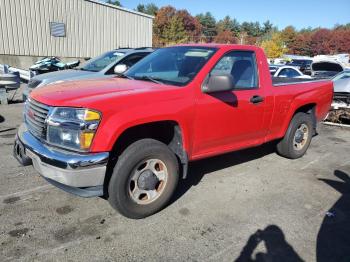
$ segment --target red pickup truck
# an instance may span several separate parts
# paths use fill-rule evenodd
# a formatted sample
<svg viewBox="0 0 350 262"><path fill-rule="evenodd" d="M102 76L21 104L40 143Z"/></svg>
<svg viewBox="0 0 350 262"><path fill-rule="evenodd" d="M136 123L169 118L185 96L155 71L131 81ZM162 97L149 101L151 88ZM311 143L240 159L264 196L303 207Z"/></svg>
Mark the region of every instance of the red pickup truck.
<svg viewBox="0 0 350 262"><path fill-rule="evenodd" d="M330 107L333 94L333 84L329 81L309 81L294 79L272 80L264 53L259 47L238 45L195 44L177 46L159 49L136 64L125 73L111 79L80 81L69 81L55 84L33 91L25 106L24 115L25 123L19 128L14 147L14 155L24 165L32 164L42 177L63 190L85 197L104 196L117 211L130 218L144 218L162 209L170 199L176 188L179 178L186 178L188 162L244 148L257 146L272 140L277 140L277 152L282 156L293 159L304 155L315 133L316 123L325 117Z"/></svg>

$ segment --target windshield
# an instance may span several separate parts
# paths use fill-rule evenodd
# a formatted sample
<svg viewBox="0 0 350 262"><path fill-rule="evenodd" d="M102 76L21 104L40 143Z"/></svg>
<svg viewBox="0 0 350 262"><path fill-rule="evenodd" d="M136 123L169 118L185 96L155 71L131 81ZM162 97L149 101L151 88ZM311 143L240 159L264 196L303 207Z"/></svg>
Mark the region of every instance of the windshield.
<svg viewBox="0 0 350 262"><path fill-rule="evenodd" d="M138 80L157 81L160 83L170 84L172 85L183 86L190 82L196 75L199 71L215 52L218 49L214 48L183 46L178 46L176 47L172 47L160 49L151 54L136 64L126 72L125 76Z"/></svg>
<svg viewBox="0 0 350 262"><path fill-rule="evenodd" d="M114 62L118 59L125 55L125 53L117 51L110 51L112 52L107 52L86 62L80 69L86 71L98 72L102 70L109 65Z"/></svg>
<svg viewBox="0 0 350 262"><path fill-rule="evenodd" d="M313 60L291 60L293 61L286 64L289 65L296 65L307 66L311 65L312 61Z"/></svg>
<svg viewBox="0 0 350 262"><path fill-rule="evenodd" d="M350 77L350 71L344 71L336 75L333 79L333 81L337 81L343 79L349 79Z"/></svg>

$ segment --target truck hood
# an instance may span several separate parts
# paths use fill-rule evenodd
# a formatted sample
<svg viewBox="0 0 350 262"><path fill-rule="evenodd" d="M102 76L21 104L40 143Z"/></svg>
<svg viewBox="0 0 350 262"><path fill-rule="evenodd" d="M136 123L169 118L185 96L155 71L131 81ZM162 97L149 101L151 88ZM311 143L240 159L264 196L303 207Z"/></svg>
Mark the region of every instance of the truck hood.
<svg viewBox="0 0 350 262"><path fill-rule="evenodd" d="M35 76L33 79L37 80L41 82L44 80L45 84L51 83L62 80L72 79L76 79L82 77L88 77L96 75L97 72L86 71L80 70L75 70L69 69L71 70L65 70L47 73Z"/></svg>
<svg viewBox="0 0 350 262"><path fill-rule="evenodd" d="M94 108L94 105L102 103L101 101L112 99L116 97L132 95L139 93L152 92L177 88L177 87L159 84L150 82L135 80L130 80L122 78L112 77L113 78L70 81L54 84L37 89L36 89L31 93L31 97L39 102L52 106L62 106L85 107L89 107Z"/></svg>

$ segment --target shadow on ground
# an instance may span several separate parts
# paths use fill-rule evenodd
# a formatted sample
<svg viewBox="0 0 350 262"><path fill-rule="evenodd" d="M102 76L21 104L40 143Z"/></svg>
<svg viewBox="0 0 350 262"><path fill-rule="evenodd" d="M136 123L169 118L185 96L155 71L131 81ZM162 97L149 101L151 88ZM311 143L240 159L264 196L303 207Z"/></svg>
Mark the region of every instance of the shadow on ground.
<svg viewBox="0 0 350 262"><path fill-rule="evenodd" d="M188 173L186 179L180 179L178 187L172 199L171 203L173 203L183 196L190 188L199 184L203 177L209 173L227 168L232 166L251 161L264 157L264 156L275 152L275 143L268 143L258 147L251 148L222 155L206 159L193 162L190 163Z"/></svg>
<svg viewBox="0 0 350 262"><path fill-rule="evenodd" d="M0 116L0 123L2 123L6 120L5 119L1 114Z"/></svg>
<svg viewBox="0 0 350 262"><path fill-rule="evenodd" d="M7 102L10 104L15 104L21 103L25 102L21 99L12 99Z"/></svg>
<svg viewBox="0 0 350 262"><path fill-rule="evenodd" d="M344 172L339 170L334 170L334 175L338 180L322 179L321 180L339 192L341 196L338 200L327 213L324 219L317 237L317 262L329 262L333 261L342 262L346 262L350 261L350 179L349 175Z"/></svg>
<svg viewBox="0 0 350 262"><path fill-rule="evenodd" d="M258 230L253 234L249 238L246 244L242 250L239 256L234 262L248 262L252 261L257 262L278 262L282 261L289 262L298 262L303 261L290 244L286 240L283 232L278 226L274 225L269 225L263 230ZM260 243L264 243L265 245L266 252L257 252L253 258L254 251Z"/></svg>

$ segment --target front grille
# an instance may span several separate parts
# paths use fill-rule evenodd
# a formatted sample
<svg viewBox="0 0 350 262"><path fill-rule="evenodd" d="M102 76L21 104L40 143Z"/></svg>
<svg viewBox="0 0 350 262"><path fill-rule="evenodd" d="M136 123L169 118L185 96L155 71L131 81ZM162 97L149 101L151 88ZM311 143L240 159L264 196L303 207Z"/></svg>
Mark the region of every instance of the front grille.
<svg viewBox="0 0 350 262"><path fill-rule="evenodd" d="M32 88L32 89L37 87L41 82L40 80L32 79L30 80L29 80L28 84L28 88Z"/></svg>
<svg viewBox="0 0 350 262"><path fill-rule="evenodd" d="M26 103L25 108L24 114L25 122L30 133L32 133L35 137L43 139L47 138L46 137L46 124L45 122L49 112L50 108L50 107L36 101L32 99L28 99Z"/></svg>

